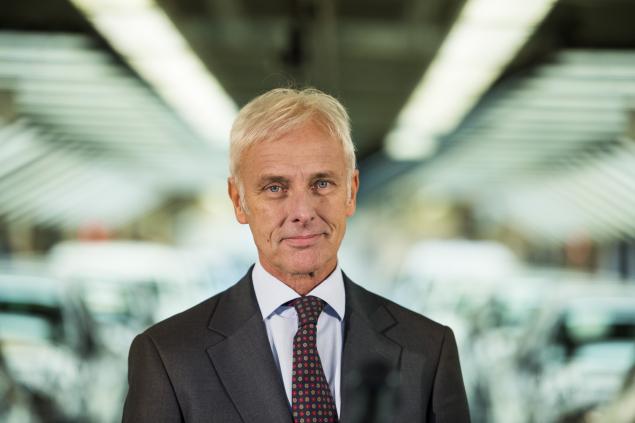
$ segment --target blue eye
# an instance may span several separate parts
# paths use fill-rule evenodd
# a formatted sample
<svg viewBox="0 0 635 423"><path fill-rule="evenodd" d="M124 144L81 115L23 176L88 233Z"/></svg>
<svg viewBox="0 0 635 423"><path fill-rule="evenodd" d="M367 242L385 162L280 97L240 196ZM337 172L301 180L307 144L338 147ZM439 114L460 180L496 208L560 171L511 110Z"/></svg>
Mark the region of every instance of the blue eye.
<svg viewBox="0 0 635 423"><path fill-rule="evenodd" d="M316 187L320 189L324 189L328 187L330 183L328 182L330 181L322 180L318 180L315 185Z"/></svg>
<svg viewBox="0 0 635 423"><path fill-rule="evenodd" d="M267 190L273 193L277 193L281 191L281 186L277 185L272 185L268 187L267 186Z"/></svg>

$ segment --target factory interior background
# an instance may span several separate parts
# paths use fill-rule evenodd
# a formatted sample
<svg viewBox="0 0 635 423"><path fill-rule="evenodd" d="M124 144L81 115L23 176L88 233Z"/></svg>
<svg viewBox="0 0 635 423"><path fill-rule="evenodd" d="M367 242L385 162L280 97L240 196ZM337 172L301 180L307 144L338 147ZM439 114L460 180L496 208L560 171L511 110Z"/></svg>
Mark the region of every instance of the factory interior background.
<svg viewBox="0 0 635 423"><path fill-rule="evenodd" d="M249 230L236 222L227 193L229 129L238 110L252 98L274 87L316 87L338 98L349 110L361 179L357 212L349 221L339 260L347 275L365 287L453 328L457 340L472 417L474 423L635 422L635 2L628 0L25 0L4 2L0 15L0 422L118 422L126 392L127 351L134 336L154 323L230 287L257 258Z"/></svg>

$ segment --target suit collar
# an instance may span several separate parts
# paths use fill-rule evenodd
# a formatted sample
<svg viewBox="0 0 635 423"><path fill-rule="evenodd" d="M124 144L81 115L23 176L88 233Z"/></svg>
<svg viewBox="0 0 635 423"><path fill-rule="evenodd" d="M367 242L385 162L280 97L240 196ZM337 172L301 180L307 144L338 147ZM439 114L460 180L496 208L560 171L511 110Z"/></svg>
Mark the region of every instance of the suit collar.
<svg viewBox="0 0 635 423"><path fill-rule="evenodd" d="M236 409L245 423L266 421L291 423L292 419L282 380L276 367L263 320L259 310L253 289L250 269L243 279L220 296L207 326L213 333L207 351L213 366Z"/></svg>
<svg viewBox="0 0 635 423"><path fill-rule="evenodd" d="M388 310L385 306L385 300L377 295L371 293L353 282L343 272L345 291L346 289L346 314L352 313L356 313L360 319L379 333L384 333L397 324L397 320Z"/></svg>
<svg viewBox="0 0 635 423"><path fill-rule="evenodd" d="M216 307L212 314L208 324L208 328L225 338L230 336L239 329L259 311L258 306L252 284L251 274L253 269L253 265L240 281L221 294Z"/></svg>

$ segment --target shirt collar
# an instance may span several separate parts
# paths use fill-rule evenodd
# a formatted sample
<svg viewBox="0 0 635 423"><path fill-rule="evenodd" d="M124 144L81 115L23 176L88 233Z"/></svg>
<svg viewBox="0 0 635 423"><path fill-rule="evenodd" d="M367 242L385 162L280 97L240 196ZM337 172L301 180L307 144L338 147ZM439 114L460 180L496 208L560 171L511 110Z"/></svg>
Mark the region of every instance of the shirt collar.
<svg viewBox="0 0 635 423"><path fill-rule="evenodd" d="M257 261L252 272L252 277L255 294L260 309L264 319L268 318L283 304L296 298L300 297L300 295L284 283L273 276L264 269L259 261ZM334 271L323 281L307 294L315 296L325 301L336 314L341 321L344 317L345 305L345 292L342 273L338 263Z"/></svg>

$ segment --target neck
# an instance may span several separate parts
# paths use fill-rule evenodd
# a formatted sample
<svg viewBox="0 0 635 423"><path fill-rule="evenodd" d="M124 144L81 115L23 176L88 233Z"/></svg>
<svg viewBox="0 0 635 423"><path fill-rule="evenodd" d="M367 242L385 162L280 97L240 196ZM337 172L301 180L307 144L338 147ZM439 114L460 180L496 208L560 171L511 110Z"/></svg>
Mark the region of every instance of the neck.
<svg viewBox="0 0 635 423"><path fill-rule="evenodd" d="M333 265L325 266L321 269L305 273L293 273L283 272L276 268L261 260L260 262L262 266L266 271L292 289L300 295L304 296L310 292L321 283L335 270L337 264L336 260Z"/></svg>
<svg viewBox="0 0 635 423"><path fill-rule="evenodd" d="M280 280L299 294L303 296L310 292L324 280L328 277L329 273L324 276L317 276L317 273L313 272L305 274L289 274L285 279L279 278Z"/></svg>

